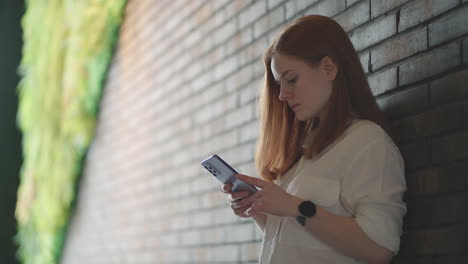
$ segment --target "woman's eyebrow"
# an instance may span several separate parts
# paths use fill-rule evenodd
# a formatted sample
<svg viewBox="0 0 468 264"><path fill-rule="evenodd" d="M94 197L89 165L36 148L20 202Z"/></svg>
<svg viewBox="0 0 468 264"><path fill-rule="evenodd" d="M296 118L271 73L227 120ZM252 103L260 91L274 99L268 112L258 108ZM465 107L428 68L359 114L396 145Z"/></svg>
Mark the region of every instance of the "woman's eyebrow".
<svg viewBox="0 0 468 264"><path fill-rule="evenodd" d="M281 75L280 73L280 78L286 74L287 73L293 70L289 69L287 70L285 70Z"/></svg>
<svg viewBox="0 0 468 264"><path fill-rule="evenodd" d="M289 69L287 70L286 70L282 73L280 74L279 79L287 73L293 70ZM278 82L280 81L275 79L276 82Z"/></svg>

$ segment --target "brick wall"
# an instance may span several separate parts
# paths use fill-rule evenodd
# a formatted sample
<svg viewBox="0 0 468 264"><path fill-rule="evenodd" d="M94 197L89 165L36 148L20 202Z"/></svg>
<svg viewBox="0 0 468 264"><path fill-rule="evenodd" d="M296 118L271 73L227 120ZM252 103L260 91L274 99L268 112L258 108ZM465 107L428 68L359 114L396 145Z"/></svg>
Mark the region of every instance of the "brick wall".
<svg viewBox="0 0 468 264"><path fill-rule="evenodd" d="M342 24L358 51L372 90L380 106L393 120L397 133L397 142L405 158L409 191L405 197L409 211L405 220L402 248L394 263L468 263L468 237L468 86L468 1L452 0L361 0L284 1L220 0L131 0L128 5L118 48L105 89L96 137L89 154L76 210L67 239L63 263L256 263L262 236L251 220L238 218L231 211L215 180L198 165L200 161L212 153L218 153L240 171L255 176L253 158L258 122L255 102L263 72L261 55L281 26L305 14L321 14L333 17Z"/></svg>

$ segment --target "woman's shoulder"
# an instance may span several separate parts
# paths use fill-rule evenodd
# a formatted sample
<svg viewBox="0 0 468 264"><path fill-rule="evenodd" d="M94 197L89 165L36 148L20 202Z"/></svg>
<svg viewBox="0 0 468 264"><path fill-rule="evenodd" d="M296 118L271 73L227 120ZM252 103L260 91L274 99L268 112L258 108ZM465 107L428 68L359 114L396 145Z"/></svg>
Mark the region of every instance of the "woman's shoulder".
<svg viewBox="0 0 468 264"><path fill-rule="evenodd" d="M350 141L355 145L364 146L376 141L383 143L387 143L396 146L392 139L386 131L377 123L370 120L364 119L359 119L354 122L350 129L349 136Z"/></svg>

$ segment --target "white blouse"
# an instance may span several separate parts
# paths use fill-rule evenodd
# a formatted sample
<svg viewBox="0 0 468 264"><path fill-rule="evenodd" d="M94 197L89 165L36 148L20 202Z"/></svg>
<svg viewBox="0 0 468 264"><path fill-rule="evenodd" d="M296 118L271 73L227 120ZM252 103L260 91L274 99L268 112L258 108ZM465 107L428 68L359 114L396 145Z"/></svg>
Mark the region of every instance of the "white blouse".
<svg viewBox="0 0 468 264"><path fill-rule="evenodd" d="M407 211L403 196L406 189L404 162L398 149L386 132L377 124L368 120L357 120L350 125L339 139L329 146L317 157L310 160L302 158L276 183L287 192L306 200L310 200L319 206L331 213L342 216L352 216L369 238L381 246L398 253L402 230L403 218ZM322 264L331 263L363 263L365 262L344 255L318 239L292 218L267 215L259 264L307 263Z"/></svg>

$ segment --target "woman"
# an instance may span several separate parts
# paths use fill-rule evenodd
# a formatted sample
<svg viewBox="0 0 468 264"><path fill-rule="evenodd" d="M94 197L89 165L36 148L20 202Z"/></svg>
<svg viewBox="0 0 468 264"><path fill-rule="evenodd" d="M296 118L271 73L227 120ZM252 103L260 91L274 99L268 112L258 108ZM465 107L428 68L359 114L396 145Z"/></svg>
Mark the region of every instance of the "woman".
<svg viewBox="0 0 468 264"><path fill-rule="evenodd" d="M260 133L257 143L256 166L263 179L242 175L235 175L240 179L261 189L253 194L245 192L231 192L232 185L222 185L235 214L242 217L252 217L264 234L260 263L389 263L399 248L403 217L407 213L403 195L406 190L403 159L392 139L384 115L379 109L371 92L356 52L343 29L333 20L324 16L311 15L299 19L282 31L264 54L265 72L263 89L259 100L261 125Z"/></svg>

